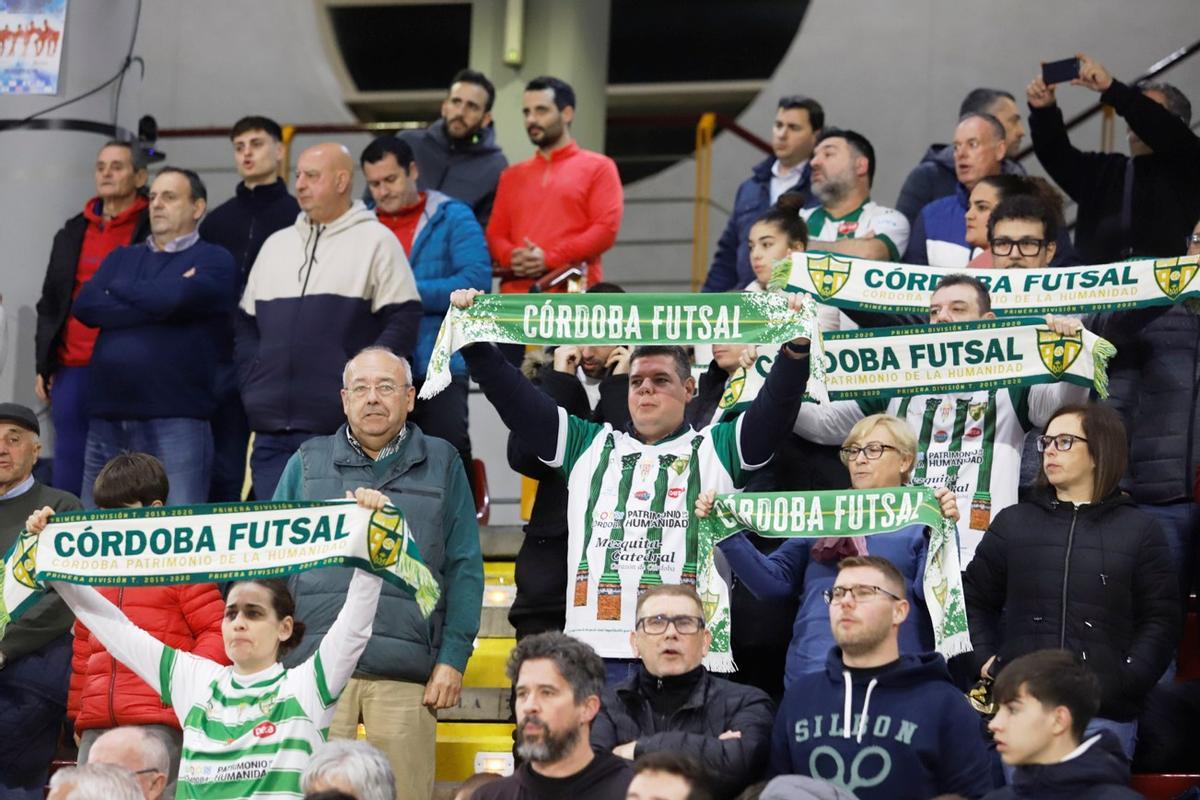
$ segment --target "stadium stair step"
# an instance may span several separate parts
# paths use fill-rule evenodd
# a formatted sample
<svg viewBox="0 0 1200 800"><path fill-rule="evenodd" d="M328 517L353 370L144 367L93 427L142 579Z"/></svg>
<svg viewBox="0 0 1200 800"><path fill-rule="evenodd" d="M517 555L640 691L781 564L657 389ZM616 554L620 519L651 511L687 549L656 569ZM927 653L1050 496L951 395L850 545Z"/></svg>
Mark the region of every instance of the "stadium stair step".
<svg viewBox="0 0 1200 800"><path fill-rule="evenodd" d="M512 769L513 724L505 722L480 723L474 722L443 722L438 725L436 782L461 782L477 772L488 771L507 773Z"/></svg>
<svg viewBox="0 0 1200 800"><path fill-rule="evenodd" d="M480 530L481 549L485 561L512 561L516 556L524 537L524 530L519 526L503 526L481 525Z"/></svg>

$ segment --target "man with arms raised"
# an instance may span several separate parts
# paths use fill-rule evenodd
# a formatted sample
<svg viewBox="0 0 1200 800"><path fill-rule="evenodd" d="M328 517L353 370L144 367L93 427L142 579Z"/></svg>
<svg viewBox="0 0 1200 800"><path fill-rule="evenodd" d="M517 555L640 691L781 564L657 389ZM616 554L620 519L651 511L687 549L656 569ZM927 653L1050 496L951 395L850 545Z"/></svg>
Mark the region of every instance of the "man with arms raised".
<svg viewBox="0 0 1200 800"><path fill-rule="evenodd" d="M743 484L747 473L768 463L794 417L808 377L808 339L800 338L784 344L755 402L736 420L696 430L685 422L685 409L696 389L688 355L682 347L651 345L636 348L631 357L627 403L633 425L625 431L570 415L537 390L505 361L494 344L478 343L462 348L469 369L510 430L521 438L527 449L566 478L568 486L569 565L566 632L575 633L608 659L628 658L627 633L633 624L637 596L641 590L661 583L696 582L694 500L703 489L730 491ZM477 290L461 290L452 297L452 303L464 309L473 303ZM613 679L627 678L628 664L617 666ZM792 309L799 308L799 296L791 297Z"/></svg>
<svg viewBox="0 0 1200 800"><path fill-rule="evenodd" d="M607 752L594 752L590 744L590 725L598 712L606 674L603 662L588 645L562 633L548 632L524 638L510 653L506 672L515 689L516 753L524 762L512 775L477 788L473 800L624 800L633 773L625 761Z"/></svg>
<svg viewBox="0 0 1200 800"><path fill-rule="evenodd" d="M946 487L958 495L960 562L965 570L992 517L1001 509L1016 502L1022 444L1027 431L1043 425L1062 404L1086 402L1088 388L1065 382L954 393L838 401L820 404L804 403L796 420L795 433L820 444L840 444L857 421L873 413L888 413L906 420L918 436L917 463L911 482ZM995 319L988 290L978 279L962 273L943 277L930 299L929 324ZM1046 325L1059 334L1076 334L1082 327L1076 319L1046 315Z"/></svg>
<svg viewBox="0 0 1200 800"><path fill-rule="evenodd" d="M774 707L765 691L712 676L701 663L711 644L712 634L707 629L701 600L693 586L665 585L647 589L638 599L636 628L630 635L631 647L641 662L630 680L605 690L601 711L592 725L592 746L631 760L655 753L685 752L698 759L710 776L707 782L718 798L732 798L761 775L768 756Z"/></svg>
<svg viewBox="0 0 1200 800"><path fill-rule="evenodd" d="M921 800L945 793L977 798L992 789L991 762L982 734L979 717L953 683L940 654L899 655L898 629L910 612L901 575L887 559L871 556L856 556L840 560L834 587L825 591L836 645L829 653L824 671L804 674L787 690L773 729L769 775L801 774L833 783L861 800Z"/></svg>

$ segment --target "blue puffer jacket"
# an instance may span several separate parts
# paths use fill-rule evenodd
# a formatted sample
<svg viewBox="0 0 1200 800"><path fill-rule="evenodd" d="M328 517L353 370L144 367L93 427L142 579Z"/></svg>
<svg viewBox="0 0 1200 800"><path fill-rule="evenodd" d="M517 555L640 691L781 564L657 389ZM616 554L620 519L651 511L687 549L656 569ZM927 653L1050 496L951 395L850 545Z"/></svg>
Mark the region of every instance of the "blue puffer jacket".
<svg viewBox="0 0 1200 800"><path fill-rule="evenodd" d="M421 300L422 313L413 367L415 375L419 381L425 374L436 337L449 306L449 294L456 289L473 288L489 291L492 282L491 261L483 231L469 206L442 193L430 190L427 194L425 210L417 225L409 258ZM461 355L456 353L450 361L453 374L467 375L466 365Z"/></svg>

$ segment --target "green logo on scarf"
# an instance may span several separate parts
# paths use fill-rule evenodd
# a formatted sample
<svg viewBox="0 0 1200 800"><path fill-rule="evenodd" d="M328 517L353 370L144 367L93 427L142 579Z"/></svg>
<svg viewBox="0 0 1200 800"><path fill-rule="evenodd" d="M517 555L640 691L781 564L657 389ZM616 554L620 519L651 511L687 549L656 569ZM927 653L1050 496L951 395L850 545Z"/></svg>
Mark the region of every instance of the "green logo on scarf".
<svg viewBox="0 0 1200 800"><path fill-rule="evenodd" d="M1083 350L1083 339L1082 334L1067 335L1060 334L1052 330L1037 328L1039 354L1043 363L1050 372L1056 377L1063 375Z"/></svg>
<svg viewBox="0 0 1200 800"><path fill-rule="evenodd" d="M377 569L385 569L396 564L402 551L403 535L403 519L393 508L372 512L369 523L368 550L372 566Z"/></svg>
<svg viewBox="0 0 1200 800"><path fill-rule="evenodd" d="M828 256L819 258L810 258L807 267L814 286L821 300L828 300L837 294L846 284L850 278L851 270L851 262Z"/></svg>
<svg viewBox="0 0 1200 800"><path fill-rule="evenodd" d="M1167 297L1174 301L1179 297L1192 281L1198 270L1197 257L1191 257L1191 263L1185 263L1188 259L1178 258L1159 260L1155 262L1154 273L1155 280L1159 287Z"/></svg>

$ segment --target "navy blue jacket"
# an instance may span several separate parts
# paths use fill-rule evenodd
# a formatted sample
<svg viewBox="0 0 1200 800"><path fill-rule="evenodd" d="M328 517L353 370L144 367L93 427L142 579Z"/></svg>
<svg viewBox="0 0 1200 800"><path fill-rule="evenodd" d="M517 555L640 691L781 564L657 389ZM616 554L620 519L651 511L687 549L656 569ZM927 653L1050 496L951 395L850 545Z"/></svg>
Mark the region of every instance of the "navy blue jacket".
<svg viewBox="0 0 1200 800"><path fill-rule="evenodd" d="M739 291L756 279L750 264L748 243L749 231L756 219L770 207L770 182L776 157L770 156L755 166L750 177L738 186L733 208L724 231L719 239L709 272L701 291L708 292ZM807 196L810 191L811 170L806 163L799 182L789 191L802 192Z"/></svg>
<svg viewBox="0 0 1200 800"><path fill-rule="evenodd" d="M190 247L176 253L153 252L147 244L119 248L108 255L90 282L85 284L74 302L73 313L84 324L100 328L89 372L88 414L105 419L210 418L216 409L215 378L218 362L228 358L228 331L238 292L237 270L231 255L223 248L199 240Z"/></svg>
<svg viewBox="0 0 1200 800"><path fill-rule="evenodd" d="M1102 731L1086 741L1087 749L1072 759L1054 764L1016 766L1011 784L987 794L985 800L1137 800L1144 797L1130 788L1130 765L1114 734L1108 731Z"/></svg>
<svg viewBox="0 0 1200 800"><path fill-rule="evenodd" d="M841 651L835 647L829 652L824 671L804 675L787 690L775 721L768 775L799 774L825 780L853 793L860 800L922 800L942 794L956 794L976 799L993 789L991 760L983 736L981 719L953 684L942 657L935 653L906 655L872 677L852 675L843 664Z"/></svg>
<svg viewBox="0 0 1200 800"><path fill-rule="evenodd" d="M248 188L243 181L237 184L235 196L209 212L198 228L203 239L223 247L232 254L240 270L240 286L244 287L248 274L263 244L272 233L292 225L300 211L297 201L289 194L285 180L277 179L274 183Z"/></svg>

